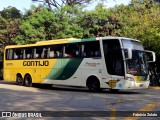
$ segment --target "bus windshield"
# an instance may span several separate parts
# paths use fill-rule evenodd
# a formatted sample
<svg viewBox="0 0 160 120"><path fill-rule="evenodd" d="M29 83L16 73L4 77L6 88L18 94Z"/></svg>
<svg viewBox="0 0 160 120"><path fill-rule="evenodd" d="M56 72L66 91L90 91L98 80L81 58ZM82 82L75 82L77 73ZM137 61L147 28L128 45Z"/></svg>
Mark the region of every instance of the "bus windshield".
<svg viewBox="0 0 160 120"><path fill-rule="evenodd" d="M128 40L122 39L122 43L124 48L131 48L132 50L132 59L127 59L126 62L127 72L128 74L132 74L138 76L144 76L148 74L148 68L147 57L144 51L144 49L142 45L139 41Z"/></svg>
<svg viewBox="0 0 160 120"><path fill-rule="evenodd" d="M138 76L144 76L148 74L148 69L147 58L145 54L145 52L138 50L132 50L132 59L128 59L126 62L127 68L127 72L128 74L132 74Z"/></svg>

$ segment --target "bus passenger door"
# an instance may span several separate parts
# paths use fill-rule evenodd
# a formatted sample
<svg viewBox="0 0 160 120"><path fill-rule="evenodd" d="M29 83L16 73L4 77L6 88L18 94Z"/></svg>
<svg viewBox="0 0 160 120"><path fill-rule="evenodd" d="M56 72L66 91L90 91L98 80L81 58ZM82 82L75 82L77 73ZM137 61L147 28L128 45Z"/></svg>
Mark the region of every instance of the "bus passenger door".
<svg viewBox="0 0 160 120"><path fill-rule="evenodd" d="M120 89L122 87L122 83L123 83L122 79L124 79L124 63L122 54L122 50L120 48L120 43L118 39L114 39L110 40L104 40L103 42L104 58L104 62L106 67L105 69L107 74L106 74L108 77L105 83L107 84L109 88L114 89ZM106 78L105 76L104 78Z"/></svg>

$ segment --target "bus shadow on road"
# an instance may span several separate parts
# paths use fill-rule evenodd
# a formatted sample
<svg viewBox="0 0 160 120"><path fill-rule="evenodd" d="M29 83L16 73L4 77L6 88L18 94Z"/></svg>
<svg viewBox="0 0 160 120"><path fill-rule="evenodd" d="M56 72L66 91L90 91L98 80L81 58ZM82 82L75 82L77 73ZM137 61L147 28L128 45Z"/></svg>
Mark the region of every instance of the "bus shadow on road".
<svg viewBox="0 0 160 120"><path fill-rule="evenodd" d="M141 92L143 91L127 90L129 91L125 90L121 90L118 92L113 92L108 89L103 89L102 91L96 92L89 91L88 88L84 87L80 87L66 86L49 85L47 84L36 84L32 86L32 87L41 89L59 91L73 92L77 92L92 93L107 94L132 94L130 95L137 94L145 94Z"/></svg>
<svg viewBox="0 0 160 120"><path fill-rule="evenodd" d="M52 90L57 91L72 92L80 92L87 93L91 93L95 94L93 93L104 94L125 94L129 95L138 94L145 94L143 91L139 90L121 90L118 92L113 92L108 89L103 89L102 91L98 92L92 92L88 90L89 89L85 87L81 87L65 86L61 86L46 84L33 84L32 88L33 86L33 88L37 88L41 90ZM2 81L4 82L0 82L0 84L15 85L17 84L13 82L8 82ZM29 86L28 89L30 88Z"/></svg>

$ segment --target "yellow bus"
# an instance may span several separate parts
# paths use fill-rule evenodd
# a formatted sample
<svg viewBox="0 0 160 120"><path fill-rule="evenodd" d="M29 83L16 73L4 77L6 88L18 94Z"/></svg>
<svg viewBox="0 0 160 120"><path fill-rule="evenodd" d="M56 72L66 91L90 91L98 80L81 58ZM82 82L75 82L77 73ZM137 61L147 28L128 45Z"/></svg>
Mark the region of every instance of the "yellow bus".
<svg viewBox="0 0 160 120"><path fill-rule="evenodd" d="M13 81L20 85L30 86L34 83L57 85L75 86L88 87L92 91L99 91L103 89L109 89L115 91L121 89L139 89L148 88L149 84L148 63L146 52L151 53L152 57L152 61L155 61L155 53L151 51L145 51L140 41L129 38L121 37L97 37L99 38L78 39L74 38L54 40L44 41L38 42L34 44L22 45L13 45L5 47L4 56L4 72L3 76L5 81Z"/></svg>

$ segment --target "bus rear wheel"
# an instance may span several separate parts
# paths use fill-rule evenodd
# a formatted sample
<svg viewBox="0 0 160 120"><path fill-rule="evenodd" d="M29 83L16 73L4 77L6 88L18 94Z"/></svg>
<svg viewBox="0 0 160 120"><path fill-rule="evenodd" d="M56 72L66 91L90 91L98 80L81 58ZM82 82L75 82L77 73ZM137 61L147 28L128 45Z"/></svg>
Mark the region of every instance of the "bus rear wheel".
<svg viewBox="0 0 160 120"><path fill-rule="evenodd" d="M24 85L24 81L21 75L22 74L18 74L16 78L16 83L19 85L23 86Z"/></svg>
<svg viewBox="0 0 160 120"><path fill-rule="evenodd" d="M101 91L100 87L100 83L98 79L95 77L90 77L87 81L87 86L90 91L95 92L100 92Z"/></svg>
<svg viewBox="0 0 160 120"><path fill-rule="evenodd" d="M32 79L30 75L28 74L26 75L25 76L24 80L25 84L26 87L31 87L32 85Z"/></svg>

